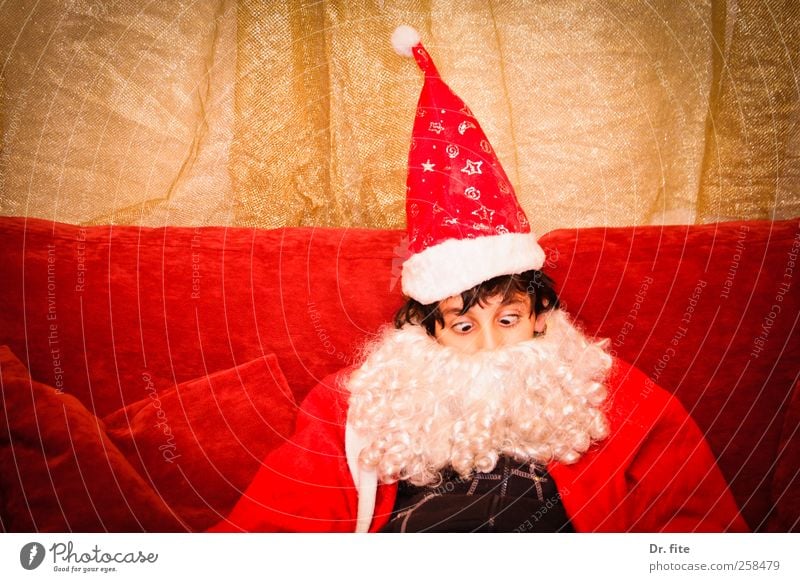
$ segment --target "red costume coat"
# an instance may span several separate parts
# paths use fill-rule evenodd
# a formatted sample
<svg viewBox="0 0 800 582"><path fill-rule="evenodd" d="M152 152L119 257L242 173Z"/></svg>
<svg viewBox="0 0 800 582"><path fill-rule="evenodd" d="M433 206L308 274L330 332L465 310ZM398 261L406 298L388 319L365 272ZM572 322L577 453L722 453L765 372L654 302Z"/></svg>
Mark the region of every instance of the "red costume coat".
<svg viewBox="0 0 800 582"><path fill-rule="evenodd" d="M641 371L617 359L608 380L607 415L610 426L609 437L594 446L575 464L550 463L547 468L555 481L565 509L576 531L621 532L692 532L749 531L701 433L677 399L653 383ZM207 531L353 532L356 528L358 494L345 453L345 435L348 395L343 383L353 368L347 368L323 380L306 398L299 413L294 438L266 456L263 465L228 517ZM396 485L379 484L369 531L378 531L388 521L395 501Z"/></svg>

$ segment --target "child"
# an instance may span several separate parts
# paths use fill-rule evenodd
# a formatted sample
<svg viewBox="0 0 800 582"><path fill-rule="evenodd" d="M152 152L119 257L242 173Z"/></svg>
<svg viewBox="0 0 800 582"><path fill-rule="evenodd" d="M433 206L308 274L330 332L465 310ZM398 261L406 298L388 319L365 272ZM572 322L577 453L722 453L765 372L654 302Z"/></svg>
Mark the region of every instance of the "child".
<svg viewBox="0 0 800 582"><path fill-rule="evenodd" d="M403 264L402 282L407 301L387 327L365 348L360 363L324 380L305 398L293 438L270 454L230 515L208 531L745 531L746 527L702 434L675 398L656 386L638 370L609 356L603 342L590 341L562 312L551 280L540 271L545 258L497 158L473 114L442 80L414 30L401 26L392 38L399 53L414 57L425 74L409 155L407 215L410 254Z"/></svg>

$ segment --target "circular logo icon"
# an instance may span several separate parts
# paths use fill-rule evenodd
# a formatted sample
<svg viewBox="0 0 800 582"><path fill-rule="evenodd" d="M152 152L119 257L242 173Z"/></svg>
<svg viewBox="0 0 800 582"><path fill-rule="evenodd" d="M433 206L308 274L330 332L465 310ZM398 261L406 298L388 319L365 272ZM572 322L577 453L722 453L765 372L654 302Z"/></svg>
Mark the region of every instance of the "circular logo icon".
<svg viewBox="0 0 800 582"><path fill-rule="evenodd" d="M27 570L32 570L38 567L43 562L45 555L45 549L42 544L35 542L29 542L23 546L20 552L20 562L23 568Z"/></svg>

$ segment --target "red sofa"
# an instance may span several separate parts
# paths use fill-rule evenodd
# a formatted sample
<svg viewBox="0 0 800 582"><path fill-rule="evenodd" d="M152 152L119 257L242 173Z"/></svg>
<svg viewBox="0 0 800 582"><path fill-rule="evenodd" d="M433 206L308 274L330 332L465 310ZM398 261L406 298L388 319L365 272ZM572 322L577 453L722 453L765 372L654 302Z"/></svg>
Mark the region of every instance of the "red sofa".
<svg viewBox="0 0 800 582"><path fill-rule="evenodd" d="M317 381L351 361L360 343L391 317L401 301L398 277L403 255L403 231L290 228L273 230L215 227L193 228L81 227L35 219L0 217L0 373L3 407L0 431L0 527L5 531L201 531L224 516L255 474L264 455L290 433L297 404ZM756 531L797 531L800 527L800 403L798 347L800 219L778 222L757 221L691 226L558 230L540 239L548 255L546 270L556 281L564 304L589 333L610 338L613 351L677 395L705 433L748 523Z"/></svg>

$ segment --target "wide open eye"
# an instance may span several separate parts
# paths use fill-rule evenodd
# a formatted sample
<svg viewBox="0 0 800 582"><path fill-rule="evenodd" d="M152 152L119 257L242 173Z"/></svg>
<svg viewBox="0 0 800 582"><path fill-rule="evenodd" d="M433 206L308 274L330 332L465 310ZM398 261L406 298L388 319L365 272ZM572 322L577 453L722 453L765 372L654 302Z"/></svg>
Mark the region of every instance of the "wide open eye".
<svg viewBox="0 0 800 582"><path fill-rule="evenodd" d="M469 322L458 322L450 326L454 331L461 334L465 334L470 332L473 327L473 324Z"/></svg>
<svg viewBox="0 0 800 582"><path fill-rule="evenodd" d="M501 316L499 320L502 326L510 327L516 325L520 320L520 315L515 313L509 313Z"/></svg>

